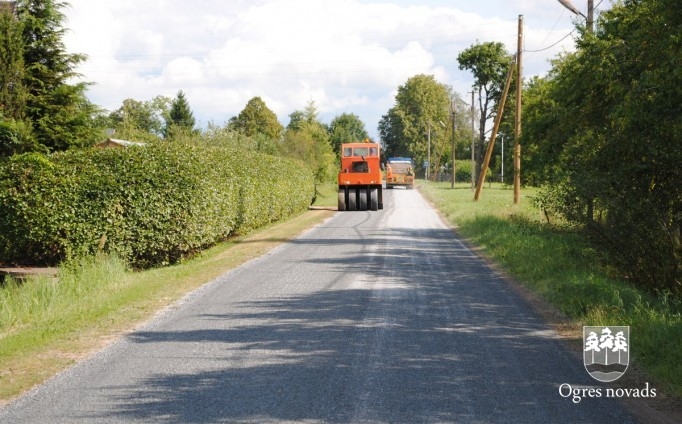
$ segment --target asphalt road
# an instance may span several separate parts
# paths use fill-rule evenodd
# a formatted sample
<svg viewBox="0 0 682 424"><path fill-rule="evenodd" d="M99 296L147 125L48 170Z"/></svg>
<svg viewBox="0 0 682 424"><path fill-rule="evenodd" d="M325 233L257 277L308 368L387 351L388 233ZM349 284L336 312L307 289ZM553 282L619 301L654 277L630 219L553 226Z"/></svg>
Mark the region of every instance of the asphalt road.
<svg viewBox="0 0 682 424"><path fill-rule="evenodd" d="M60 375L0 411L1 423L134 422L186 423L241 422L417 423L436 422L489 423L633 423L619 402L607 398L584 399L577 404L559 394L559 385L569 382L574 388L594 386L579 357L570 351L515 292L457 239L416 191L387 190L383 212L342 212L300 237L206 285L135 332Z"/></svg>

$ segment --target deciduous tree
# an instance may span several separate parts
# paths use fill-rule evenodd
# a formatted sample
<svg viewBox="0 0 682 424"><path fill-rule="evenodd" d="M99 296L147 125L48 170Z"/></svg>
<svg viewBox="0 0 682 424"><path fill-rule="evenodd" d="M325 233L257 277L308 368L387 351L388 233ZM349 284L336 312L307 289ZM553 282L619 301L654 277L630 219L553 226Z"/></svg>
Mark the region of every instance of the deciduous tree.
<svg viewBox="0 0 682 424"><path fill-rule="evenodd" d="M139 101L132 99L125 99L121 107L109 115L110 120L115 131L116 137L125 139L145 141L159 140L164 134L166 118L169 114L171 99L164 96L158 96L149 101Z"/></svg>
<svg viewBox="0 0 682 424"><path fill-rule="evenodd" d="M497 105L501 97L506 77L512 58L505 50L504 45L500 42L485 42L475 44L461 52L457 58L460 69L472 71L474 78L474 86L478 94L477 102L480 114L479 131L479 139L475 147L476 153L475 157L476 163L476 180L480 174L483 160L487 121L496 115Z"/></svg>
<svg viewBox="0 0 682 424"><path fill-rule="evenodd" d="M230 128L238 131L250 137L254 137L260 134L272 140L276 140L280 138L284 128L279 122L277 116L266 104L261 98L257 96L251 99L237 117L230 120Z"/></svg>
<svg viewBox="0 0 682 424"><path fill-rule="evenodd" d="M433 75L420 74L408 79L406 83L398 88L396 103L381 120L378 127L387 155L410 156L420 163L428 157L428 133L431 132L432 148L431 152L435 155L444 153L444 148L438 145L445 142L445 130L444 125L449 121L450 105L452 96L450 87L436 81Z"/></svg>
<svg viewBox="0 0 682 424"><path fill-rule="evenodd" d="M651 289L682 291L682 197L680 189L682 178L682 114L679 100L682 96L682 74L679 67L682 54L682 39L679 35L682 18L675 0L625 0L602 14L594 33L585 33L578 41L578 50L556 63L547 81L536 83L524 127L534 139L528 141L535 147L531 159L537 168L546 163L554 163L551 174L540 174L540 179L548 184L539 200L545 209L560 213L564 218L585 228L629 278Z"/></svg>
<svg viewBox="0 0 682 424"><path fill-rule="evenodd" d="M317 108L311 100L304 110L292 112L289 116L291 120L285 132L281 147L282 154L299 160L311 167L318 182L324 182L331 179L336 168L336 156L332 150L327 127L319 121Z"/></svg>
<svg viewBox="0 0 682 424"><path fill-rule="evenodd" d="M363 121L356 115L352 113L344 113L334 118L330 124L329 129L330 141L334 152L338 154L342 143L354 142L361 141L369 137Z"/></svg>

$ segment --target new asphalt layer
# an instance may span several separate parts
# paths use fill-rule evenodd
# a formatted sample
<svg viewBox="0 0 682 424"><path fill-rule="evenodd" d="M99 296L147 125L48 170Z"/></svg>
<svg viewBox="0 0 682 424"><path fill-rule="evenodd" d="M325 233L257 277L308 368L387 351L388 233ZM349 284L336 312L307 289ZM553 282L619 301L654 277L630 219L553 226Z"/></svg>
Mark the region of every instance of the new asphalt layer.
<svg viewBox="0 0 682 424"><path fill-rule="evenodd" d="M384 211L340 213L295 239L205 285L135 331L0 410L0 423L112 423L143 422L172 423L283 423L287 422L370 423L631 423L635 421L615 398L585 398L577 403L559 393L562 383L580 389L602 387L588 375L581 361L506 282L461 242L416 190L386 190Z"/></svg>

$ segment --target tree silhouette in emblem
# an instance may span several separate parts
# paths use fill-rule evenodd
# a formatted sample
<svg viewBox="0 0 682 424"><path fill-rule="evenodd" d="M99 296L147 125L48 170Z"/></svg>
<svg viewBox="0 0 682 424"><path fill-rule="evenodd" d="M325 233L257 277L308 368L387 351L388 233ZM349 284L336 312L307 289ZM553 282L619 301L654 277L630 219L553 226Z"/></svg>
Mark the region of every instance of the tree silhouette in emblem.
<svg viewBox="0 0 682 424"><path fill-rule="evenodd" d="M591 351L592 353L592 363L594 363L594 355L595 351L597 352L601 351L600 347L599 346L599 340L597 334L594 332L590 332L586 340L585 347L585 351Z"/></svg>
<svg viewBox="0 0 682 424"><path fill-rule="evenodd" d="M605 361L606 361L605 365L608 365L608 350L614 348L614 337L611 330L607 327L602 330L602 334L600 338L600 342L599 347L605 350Z"/></svg>
<svg viewBox="0 0 682 424"><path fill-rule="evenodd" d="M616 335L614 341L613 340L614 345L612 351L613 352L618 352L618 363L621 363L621 352L627 352L628 344L623 332L624 331L619 331Z"/></svg>

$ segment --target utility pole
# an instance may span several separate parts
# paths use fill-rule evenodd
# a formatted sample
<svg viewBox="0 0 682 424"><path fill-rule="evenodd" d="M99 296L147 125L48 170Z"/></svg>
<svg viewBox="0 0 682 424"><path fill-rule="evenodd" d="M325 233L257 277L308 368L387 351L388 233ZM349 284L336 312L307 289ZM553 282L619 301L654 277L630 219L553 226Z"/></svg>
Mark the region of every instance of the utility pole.
<svg viewBox="0 0 682 424"><path fill-rule="evenodd" d="M481 170L481 174L479 175L473 200L478 201L486 175L499 128L509 90L516 66L516 56L515 56L510 65L503 92L498 106L498 110L493 127Z"/></svg>
<svg viewBox="0 0 682 424"><path fill-rule="evenodd" d="M523 15L519 15L518 28L518 41L516 61L517 67L516 107L515 120L515 132L514 155L514 204L520 203L520 186L521 164L521 146L519 141L521 134L522 95L523 78L522 65L523 37Z"/></svg>
<svg viewBox="0 0 682 424"><path fill-rule="evenodd" d="M471 186L472 192L475 188L475 142L476 138L475 133L475 108L474 104L475 100L475 95L476 91L475 88L472 88L471 96L471 131L472 135L471 154Z"/></svg>
<svg viewBox="0 0 682 424"><path fill-rule="evenodd" d="M586 19L586 29L588 33L592 33L594 25L594 0L588 0L587 5L587 16L582 13L579 9L574 6L570 0L558 0L562 5L576 15L580 15Z"/></svg>
<svg viewBox="0 0 682 424"><path fill-rule="evenodd" d="M455 99L453 98L451 102L451 109L452 131L452 171L451 184L451 188L454 189L456 177L455 179L455 173L456 169L455 162L456 138L455 139L456 121L456 108Z"/></svg>
<svg viewBox="0 0 682 424"><path fill-rule="evenodd" d="M431 123L429 120L428 125L427 146L427 165L425 175L427 182L429 178L429 171L431 164L430 158L431 142Z"/></svg>

